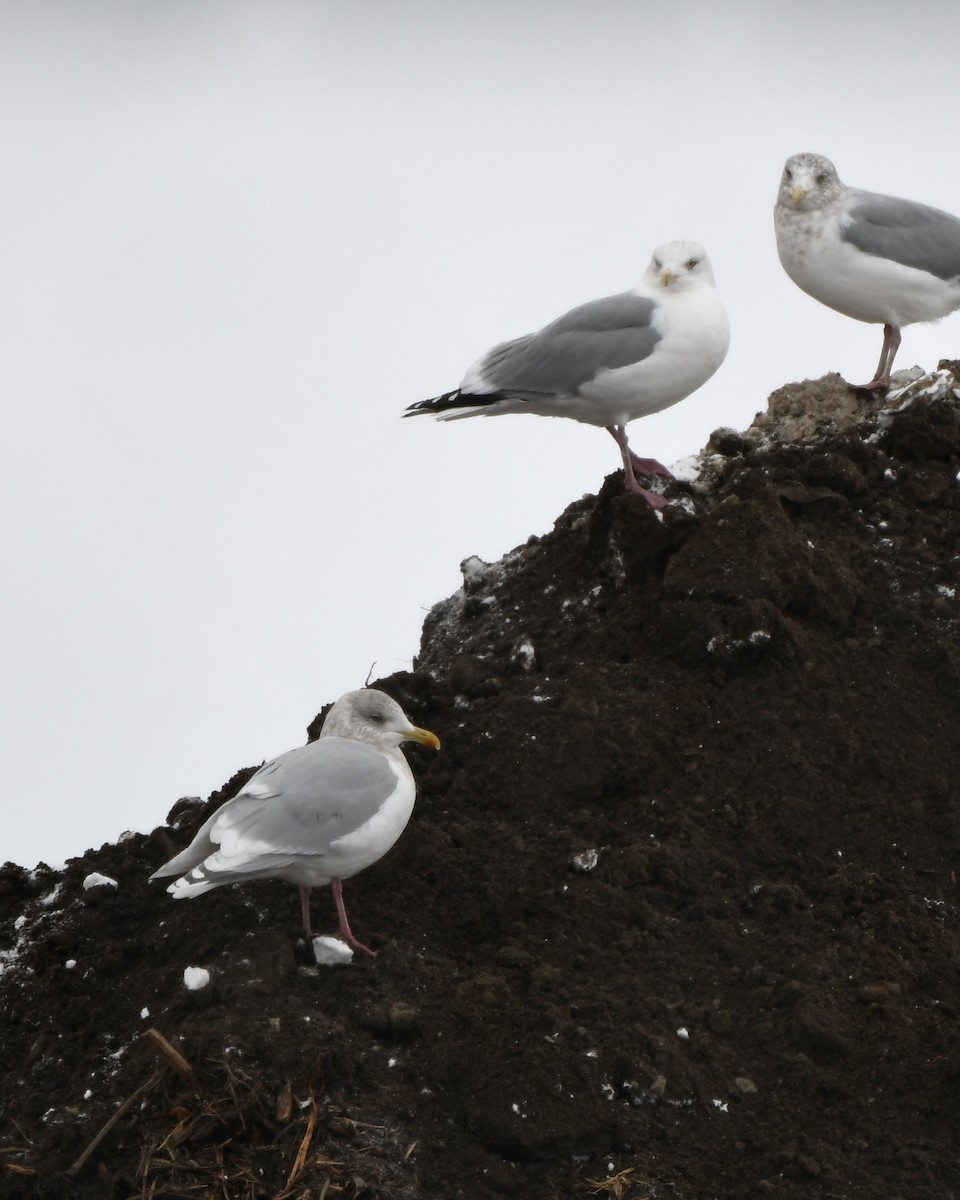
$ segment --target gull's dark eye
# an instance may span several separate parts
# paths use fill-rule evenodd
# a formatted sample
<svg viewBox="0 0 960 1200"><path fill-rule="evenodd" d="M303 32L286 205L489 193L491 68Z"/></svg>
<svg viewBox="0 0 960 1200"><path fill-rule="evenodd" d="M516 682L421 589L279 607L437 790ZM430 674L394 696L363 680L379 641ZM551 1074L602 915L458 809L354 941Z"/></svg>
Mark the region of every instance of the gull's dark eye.
<svg viewBox="0 0 960 1200"><path fill-rule="evenodd" d="M784 172L784 181L788 183L792 181L793 176L790 168L786 168Z"/></svg>
<svg viewBox="0 0 960 1200"><path fill-rule="evenodd" d="M692 258L687 261L685 265L688 270L693 271L699 264L699 260L695 258Z"/></svg>
<svg viewBox="0 0 960 1200"><path fill-rule="evenodd" d="M653 260L653 266L655 271L659 272L662 267L662 263L656 256Z"/></svg>
<svg viewBox="0 0 960 1200"><path fill-rule="evenodd" d="M822 172L816 176L816 183L820 186L824 185L828 180L828 175Z"/></svg>

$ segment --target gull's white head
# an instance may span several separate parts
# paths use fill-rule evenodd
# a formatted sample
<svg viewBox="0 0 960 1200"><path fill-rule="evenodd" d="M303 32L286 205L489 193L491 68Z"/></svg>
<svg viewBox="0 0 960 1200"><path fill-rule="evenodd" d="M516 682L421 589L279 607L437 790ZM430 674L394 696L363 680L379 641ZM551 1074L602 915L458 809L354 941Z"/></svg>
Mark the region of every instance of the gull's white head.
<svg viewBox="0 0 960 1200"><path fill-rule="evenodd" d="M654 252L646 273L647 281L673 291L682 290L705 283L713 287L715 281L711 264L704 249L700 244L690 241L669 241L658 246Z"/></svg>
<svg viewBox="0 0 960 1200"><path fill-rule="evenodd" d="M324 722L320 737L338 736L351 738L383 747L396 747L406 740L412 740L439 749L439 741L434 733L413 725L398 704L384 693L371 687L345 694L333 705Z"/></svg>
<svg viewBox="0 0 960 1200"><path fill-rule="evenodd" d="M787 160L782 174L776 206L790 210L810 211L825 208L844 194L845 186L839 179L836 169L832 162L824 156L811 153L801 153L793 156Z"/></svg>

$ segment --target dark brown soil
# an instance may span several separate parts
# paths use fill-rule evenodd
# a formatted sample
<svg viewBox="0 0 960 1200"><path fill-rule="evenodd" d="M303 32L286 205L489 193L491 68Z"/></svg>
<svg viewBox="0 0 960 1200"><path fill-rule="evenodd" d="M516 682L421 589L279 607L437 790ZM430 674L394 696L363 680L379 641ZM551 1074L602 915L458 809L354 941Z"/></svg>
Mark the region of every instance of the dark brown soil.
<svg viewBox="0 0 960 1200"><path fill-rule="evenodd" d="M0 1194L5 1197L388 1197L403 1200L824 1197L848 1200L943 1200L960 1197L960 936L956 874L960 848L960 414L948 372L933 394L886 418L834 377L782 390L748 433L717 432L699 483L670 486L678 503L659 516L610 477L599 494L570 506L553 529L492 565L468 564L463 591L429 614L417 669L379 683L443 741L442 752L408 751L422 790L412 822L393 853L345 887L356 934L379 949L379 958L334 968L312 966L299 934L296 890L279 882L233 887L177 905L146 878L248 774L243 770L204 806L179 805L179 823L73 859L64 874L7 866L0 874ZM147 1029L156 1029L192 1066L193 1078L180 1077ZM191 993L182 983L186 966L207 967L211 985ZM336 927L328 892L314 900L317 924ZM84 1159L95 1137L129 1097L135 1098ZM119 885L81 888L92 870Z"/></svg>

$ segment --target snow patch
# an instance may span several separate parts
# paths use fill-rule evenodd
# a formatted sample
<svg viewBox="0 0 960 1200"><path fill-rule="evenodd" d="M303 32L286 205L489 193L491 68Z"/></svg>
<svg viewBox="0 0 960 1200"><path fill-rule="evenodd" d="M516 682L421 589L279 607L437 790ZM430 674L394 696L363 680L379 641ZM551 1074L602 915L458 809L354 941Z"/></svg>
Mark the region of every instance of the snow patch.
<svg viewBox="0 0 960 1200"><path fill-rule="evenodd" d="M336 965L348 963L353 959L354 955L352 948L339 938L328 936L318 936L313 939L313 952L316 963L320 965Z"/></svg>
<svg viewBox="0 0 960 1200"><path fill-rule="evenodd" d="M690 454L679 459L670 465L670 470L675 480L691 483L697 479L702 467L700 454Z"/></svg>
<svg viewBox="0 0 960 1200"><path fill-rule="evenodd" d="M118 882L114 879L96 872L93 872L85 877L82 884L83 890L86 891L99 886L118 887Z"/></svg>
<svg viewBox="0 0 960 1200"><path fill-rule="evenodd" d="M184 984L189 991L198 991L208 986L210 979L210 974L207 969L200 967L188 967L184 969L183 976Z"/></svg>

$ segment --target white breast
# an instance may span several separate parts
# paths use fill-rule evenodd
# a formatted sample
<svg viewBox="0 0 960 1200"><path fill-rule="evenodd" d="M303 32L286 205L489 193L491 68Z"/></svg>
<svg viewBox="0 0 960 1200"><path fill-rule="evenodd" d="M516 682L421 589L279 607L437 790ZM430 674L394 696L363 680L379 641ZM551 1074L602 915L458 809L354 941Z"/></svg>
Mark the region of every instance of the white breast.
<svg viewBox="0 0 960 1200"><path fill-rule="evenodd" d="M926 272L862 251L843 239L840 214L778 212L776 226L778 253L785 271L801 289L825 305L854 319L871 323L887 323L903 326L916 322L936 320L960 305L960 284L944 281Z"/></svg>
<svg viewBox="0 0 960 1200"><path fill-rule="evenodd" d="M657 298L658 307L652 323L662 337L648 358L631 366L601 371L594 380L580 389L582 395L590 400L590 416L581 418L598 425L623 425L636 418L660 411L687 397L709 379L723 362L729 345L729 324L724 307L713 287L702 287L675 293L666 288Z"/></svg>

